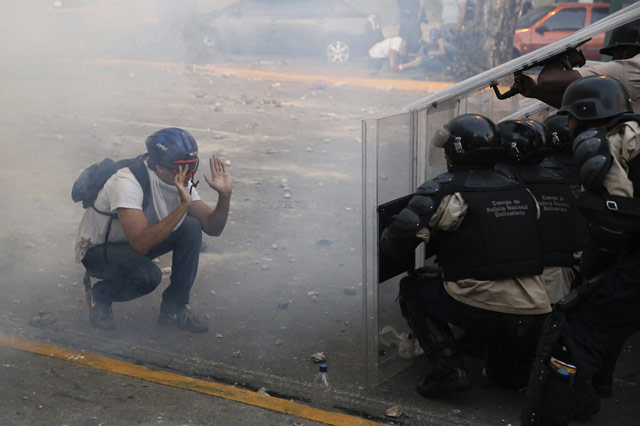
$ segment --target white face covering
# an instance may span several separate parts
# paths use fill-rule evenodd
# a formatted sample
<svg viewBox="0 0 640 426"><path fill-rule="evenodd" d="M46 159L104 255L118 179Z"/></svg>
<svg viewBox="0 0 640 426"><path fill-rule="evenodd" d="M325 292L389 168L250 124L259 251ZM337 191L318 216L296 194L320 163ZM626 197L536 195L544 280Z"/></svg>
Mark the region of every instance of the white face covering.
<svg viewBox="0 0 640 426"><path fill-rule="evenodd" d="M160 221L165 218L174 210L178 207L181 201L177 189L173 184L171 185L167 184L160 179L157 174L149 169L147 169L149 175L152 198L150 205L151 209L155 213L157 221ZM178 228L182 223L183 218L176 226L174 230Z"/></svg>

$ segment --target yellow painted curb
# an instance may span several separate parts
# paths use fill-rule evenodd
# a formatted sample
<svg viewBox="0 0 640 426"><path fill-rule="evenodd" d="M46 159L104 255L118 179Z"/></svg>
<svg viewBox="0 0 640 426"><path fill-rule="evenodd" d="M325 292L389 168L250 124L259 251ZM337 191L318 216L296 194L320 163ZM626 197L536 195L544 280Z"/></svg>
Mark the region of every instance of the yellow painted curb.
<svg viewBox="0 0 640 426"><path fill-rule="evenodd" d="M154 383L192 391L250 405L268 410L330 425L341 426L381 426L382 424L364 419L340 413L325 411L302 404L230 386L162 371L154 371L138 365L85 352L74 351L66 348L21 339L0 333L0 346L71 362L81 365Z"/></svg>
<svg viewBox="0 0 640 426"><path fill-rule="evenodd" d="M386 90L398 90L415 91L436 92L444 89L454 84L449 82L439 82L393 79L326 76L319 75L264 71L259 70L232 68L220 67L212 65L194 65L194 70L213 73L233 75L244 78L256 78L273 81L286 81L304 83L310 83L321 81L334 86L347 86L365 87ZM138 65L159 68L167 68L184 69L184 65L167 62L148 61L102 58L94 61L97 65Z"/></svg>

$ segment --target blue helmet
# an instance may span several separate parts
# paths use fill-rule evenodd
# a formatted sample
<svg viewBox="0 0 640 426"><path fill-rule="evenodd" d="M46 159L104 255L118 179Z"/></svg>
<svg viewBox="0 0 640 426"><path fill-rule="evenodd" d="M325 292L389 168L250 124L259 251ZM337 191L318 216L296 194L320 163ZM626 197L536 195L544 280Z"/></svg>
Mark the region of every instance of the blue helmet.
<svg viewBox="0 0 640 426"><path fill-rule="evenodd" d="M167 128L158 131L147 137L145 144L150 158L149 164L153 169L156 164L169 169L174 170L177 174L179 166L188 167L186 179L190 178L194 175L199 163L197 143L191 134L184 130L177 128Z"/></svg>

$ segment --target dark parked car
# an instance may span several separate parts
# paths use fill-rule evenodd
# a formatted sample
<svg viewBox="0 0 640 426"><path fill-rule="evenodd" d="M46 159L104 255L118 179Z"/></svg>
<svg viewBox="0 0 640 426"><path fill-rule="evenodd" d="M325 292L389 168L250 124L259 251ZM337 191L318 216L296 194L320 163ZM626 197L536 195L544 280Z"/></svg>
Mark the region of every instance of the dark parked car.
<svg viewBox="0 0 640 426"><path fill-rule="evenodd" d="M371 46L384 38L380 26L378 17L357 10L343 0L241 0L221 10L212 13L205 21L209 27L209 40L215 49L224 52L245 53L296 54L324 55L329 62L347 62L355 56L366 55Z"/></svg>

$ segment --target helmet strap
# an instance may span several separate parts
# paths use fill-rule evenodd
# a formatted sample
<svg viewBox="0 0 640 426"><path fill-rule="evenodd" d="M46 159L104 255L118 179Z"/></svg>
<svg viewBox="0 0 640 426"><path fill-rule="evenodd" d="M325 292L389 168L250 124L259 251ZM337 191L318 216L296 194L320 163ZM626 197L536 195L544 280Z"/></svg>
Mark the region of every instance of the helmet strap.
<svg viewBox="0 0 640 426"><path fill-rule="evenodd" d="M517 146L517 143L515 142L511 142L511 150L514 154L516 158L520 158L521 156L521 154Z"/></svg>
<svg viewBox="0 0 640 426"><path fill-rule="evenodd" d="M457 136L459 137L455 137L453 144L454 147L456 151L456 153L461 154L463 154L465 151L463 147L462 148L461 137Z"/></svg>
<svg viewBox="0 0 640 426"><path fill-rule="evenodd" d="M192 185L191 186L189 191L189 195L191 195L193 190L193 188L197 187L200 181L199 180L195 182L194 183L194 179L195 173L194 176L192 176L190 180Z"/></svg>

